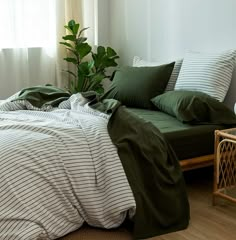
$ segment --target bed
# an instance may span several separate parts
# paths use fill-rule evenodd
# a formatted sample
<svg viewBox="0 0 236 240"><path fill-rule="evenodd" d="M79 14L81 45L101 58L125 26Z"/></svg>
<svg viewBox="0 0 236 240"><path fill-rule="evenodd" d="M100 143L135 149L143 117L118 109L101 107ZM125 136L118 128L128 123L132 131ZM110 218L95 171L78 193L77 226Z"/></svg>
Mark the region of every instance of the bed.
<svg viewBox="0 0 236 240"><path fill-rule="evenodd" d="M134 239L142 239L186 228L189 221L189 206L184 181L179 164L172 151L162 137L158 129L129 113L125 107L113 99L100 101L94 93L75 94L71 96L57 88L52 86L40 86L33 88L25 89L0 104L0 155L1 167L0 172L1 180L0 187L1 191L0 200L0 237L10 239L28 239L33 240L56 239L76 230L85 223L98 228L113 229L125 222L132 230ZM44 100L47 91L49 99ZM54 91L56 98L51 100Z"/></svg>
<svg viewBox="0 0 236 240"><path fill-rule="evenodd" d="M180 89L165 91L166 86L170 82L175 62L153 67L125 67L116 72L112 83L107 92L101 97L91 92L72 95L53 86L40 86L23 90L0 104L0 157L1 161L0 232L0 237L8 239L35 239L39 240L59 238L79 228L85 223L98 228L115 228L124 223L132 229L134 239L144 239L184 229L188 226L190 216L188 200L182 170L212 165L214 130L236 125L236 115L220 101L222 92L215 97L198 90Z"/></svg>
<svg viewBox="0 0 236 240"><path fill-rule="evenodd" d="M175 97L169 105L168 98L172 99L172 92L179 91L194 91L204 93L225 104L227 108L233 109L235 97L234 91L236 79L235 68L235 63L236 53L234 49L225 51L213 52L205 52L187 51L183 59L178 59L173 62L160 62L146 61L136 55L133 59L133 63L132 67L120 68L114 77L105 97L111 97L119 100L124 104L133 112L144 119L153 123L166 137L176 152L183 171L209 166L213 165L214 155L214 130L233 126L222 121L218 124L207 119L197 119L197 124L193 122L194 118L194 112L191 112L193 119L181 118L176 111L182 107L189 108L197 114L201 114L197 109L198 103L187 104L183 101L192 101L191 96L185 99L181 96ZM159 94L165 94L163 103L157 102L153 106L152 98ZM200 99L194 99L194 101L199 101L201 107L203 104ZM175 101L179 101L182 106L177 106ZM172 104L175 109L170 110ZM225 110L221 109L223 115Z"/></svg>
<svg viewBox="0 0 236 240"><path fill-rule="evenodd" d="M173 148L180 162L183 171L204 167L208 166L213 165L214 155L214 131L217 129L222 129L226 127L222 125L194 125L183 123L179 121L174 117L167 114L159 111L147 110L135 108L129 108L130 111L155 125L162 132Z"/></svg>

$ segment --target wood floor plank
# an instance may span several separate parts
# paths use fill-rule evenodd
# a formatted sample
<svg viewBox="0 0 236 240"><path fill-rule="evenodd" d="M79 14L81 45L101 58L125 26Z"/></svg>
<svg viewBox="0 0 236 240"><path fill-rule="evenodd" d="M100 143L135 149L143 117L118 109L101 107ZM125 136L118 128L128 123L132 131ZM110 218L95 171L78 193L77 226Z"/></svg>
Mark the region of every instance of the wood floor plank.
<svg viewBox="0 0 236 240"><path fill-rule="evenodd" d="M213 171L211 167L206 169L200 169L185 173L185 177L188 191L190 204L191 214L191 219L189 227L185 230L157 237L151 239L153 240L220 240L236 240L236 204L223 200L217 198L217 205L212 207L212 203Z"/></svg>
<svg viewBox="0 0 236 240"><path fill-rule="evenodd" d="M211 166L207 168L194 170L184 173L189 197L191 213L191 219L189 227L185 230L152 238L149 240L236 240L236 204L234 204L225 200L217 199L217 205L212 207L213 170ZM105 231L87 228L86 229L82 229L66 237L62 238L62 240L114 240L131 240L132 238L130 233L124 230L119 230Z"/></svg>

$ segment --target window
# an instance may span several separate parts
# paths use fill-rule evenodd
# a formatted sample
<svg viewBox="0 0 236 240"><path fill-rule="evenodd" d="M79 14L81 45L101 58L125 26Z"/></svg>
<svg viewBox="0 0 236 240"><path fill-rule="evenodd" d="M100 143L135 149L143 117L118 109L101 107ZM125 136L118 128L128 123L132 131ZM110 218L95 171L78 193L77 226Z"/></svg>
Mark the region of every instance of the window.
<svg viewBox="0 0 236 240"><path fill-rule="evenodd" d="M43 47L48 47L54 44L55 32L55 1L57 0L0 0L0 20L1 24L0 35L0 49L6 48Z"/></svg>

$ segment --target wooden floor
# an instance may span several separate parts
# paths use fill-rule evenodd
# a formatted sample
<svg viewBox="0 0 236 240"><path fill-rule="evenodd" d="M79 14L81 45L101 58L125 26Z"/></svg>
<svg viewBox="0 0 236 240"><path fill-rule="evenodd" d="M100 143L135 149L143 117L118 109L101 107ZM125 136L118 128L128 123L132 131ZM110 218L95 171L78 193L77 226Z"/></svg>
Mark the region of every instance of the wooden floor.
<svg viewBox="0 0 236 240"><path fill-rule="evenodd" d="M182 231L154 238L151 240L236 240L236 204L223 200L217 199L217 206L212 206L212 191L213 181L212 183L213 175L213 170L211 167L209 168L194 170L185 173L185 177L187 185L189 196L191 211L191 219L190 224L187 230Z"/></svg>
<svg viewBox="0 0 236 240"><path fill-rule="evenodd" d="M149 239L151 240L236 240L236 204L235 204L219 199L216 206L212 206L212 188L213 170L210 166L209 168L194 170L185 173L185 177L189 196L191 211L191 220L188 229L181 231ZM131 240L132 238L130 234L126 230L122 229L118 231L105 231L85 228L78 231L78 232L63 238L63 240L127 240Z"/></svg>

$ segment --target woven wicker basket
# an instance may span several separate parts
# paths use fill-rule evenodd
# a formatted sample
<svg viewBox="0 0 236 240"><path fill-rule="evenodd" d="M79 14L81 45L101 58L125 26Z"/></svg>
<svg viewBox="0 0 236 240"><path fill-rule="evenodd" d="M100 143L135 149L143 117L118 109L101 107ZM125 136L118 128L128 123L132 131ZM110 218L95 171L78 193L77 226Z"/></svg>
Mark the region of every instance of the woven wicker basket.
<svg viewBox="0 0 236 240"><path fill-rule="evenodd" d="M231 129L221 130L215 130L215 149L214 172L214 181L213 200L213 204L215 204L215 196L221 197L227 199L236 203L236 128Z"/></svg>

